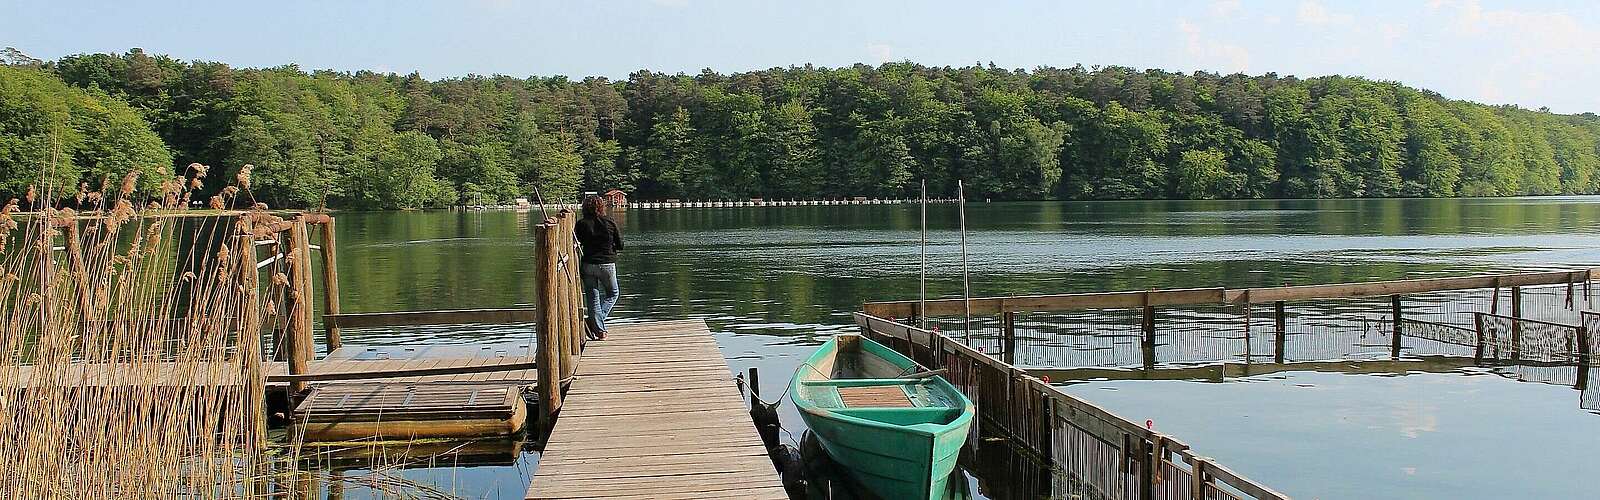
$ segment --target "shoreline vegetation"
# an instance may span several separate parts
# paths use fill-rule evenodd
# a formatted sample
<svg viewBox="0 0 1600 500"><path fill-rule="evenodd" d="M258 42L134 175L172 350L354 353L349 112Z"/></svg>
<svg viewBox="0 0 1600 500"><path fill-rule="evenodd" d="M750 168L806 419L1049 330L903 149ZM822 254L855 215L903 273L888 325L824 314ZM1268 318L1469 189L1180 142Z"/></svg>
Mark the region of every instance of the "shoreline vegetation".
<svg viewBox="0 0 1600 500"><path fill-rule="evenodd" d="M579 192L623 188L634 199L734 200L915 197L920 178L936 196L953 193L957 178L966 181L968 199L1026 200L1431 197L1590 194L1600 191L1600 115L1568 115L1455 100L1398 83L1354 78L1169 72L1121 67L1008 69L993 66L929 67L907 62L832 68L801 66L725 74L708 70L692 75L637 71L621 82L602 78L468 76L431 81L411 75L303 70L298 67L236 68L220 62L186 62L134 49L122 54L82 54L44 62L7 48L0 60L0 198L21 197L38 179L39 166L61 159L46 191L72 191L140 170L146 193L193 162L227 165L195 191L206 200L242 167L253 163L256 199L275 207L325 207L363 210L506 204L518 197L570 200Z"/></svg>

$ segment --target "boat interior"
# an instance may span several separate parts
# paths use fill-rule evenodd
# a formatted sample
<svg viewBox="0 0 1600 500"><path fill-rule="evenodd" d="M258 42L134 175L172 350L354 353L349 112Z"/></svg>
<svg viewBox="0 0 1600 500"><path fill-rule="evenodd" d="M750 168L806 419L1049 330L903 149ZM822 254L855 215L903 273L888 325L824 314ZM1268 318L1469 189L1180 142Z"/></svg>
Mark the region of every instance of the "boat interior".
<svg viewBox="0 0 1600 500"><path fill-rule="evenodd" d="M898 426L922 424L944 424L954 421L964 411L961 398L933 372L878 344L866 341L856 335L839 335L834 338L835 348L832 352L801 368L799 375L801 396L817 406L835 413Z"/></svg>

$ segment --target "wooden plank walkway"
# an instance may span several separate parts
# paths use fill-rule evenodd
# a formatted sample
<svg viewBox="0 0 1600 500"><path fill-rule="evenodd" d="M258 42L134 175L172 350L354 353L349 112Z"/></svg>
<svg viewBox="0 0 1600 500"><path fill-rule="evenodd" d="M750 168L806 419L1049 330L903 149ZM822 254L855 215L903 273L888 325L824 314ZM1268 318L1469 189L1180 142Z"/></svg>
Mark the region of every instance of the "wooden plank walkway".
<svg viewBox="0 0 1600 500"><path fill-rule="evenodd" d="M608 340L588 343L527 494L528 499L788 499L717 345L703 320L640 323L614 326Z"/></svg>

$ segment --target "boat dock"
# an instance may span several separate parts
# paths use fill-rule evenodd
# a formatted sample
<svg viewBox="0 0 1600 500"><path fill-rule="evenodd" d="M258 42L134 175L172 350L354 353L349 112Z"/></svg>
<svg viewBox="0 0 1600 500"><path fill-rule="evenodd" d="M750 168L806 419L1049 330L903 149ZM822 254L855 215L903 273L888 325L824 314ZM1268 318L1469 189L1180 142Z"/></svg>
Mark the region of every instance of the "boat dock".
<svg viewBox="0 0 1600 500"><path fill-rule="evenodd" d="M527 494L528 499L678 499L725 498L782 500L788 498L746 409L731 372L703 320L640 323L614 326L607 340L587 345Z"/></svg>

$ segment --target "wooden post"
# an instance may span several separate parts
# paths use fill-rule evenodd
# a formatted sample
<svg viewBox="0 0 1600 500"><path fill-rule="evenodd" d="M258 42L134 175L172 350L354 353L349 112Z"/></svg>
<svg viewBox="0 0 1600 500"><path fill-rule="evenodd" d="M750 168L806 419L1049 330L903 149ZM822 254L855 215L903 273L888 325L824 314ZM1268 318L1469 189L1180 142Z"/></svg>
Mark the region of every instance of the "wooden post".
<svg viewBox="0 0 1600 500"><path fill-rule="evenodd" d="M1142 438L1137 440L1141 448L1139 453L1140 471L1138 480L1140 484L1140 500L1153 500L1157 497L1154 491L1154 469L1157 464L1156 456L1157 452L1153 438Z"/></svg>
<svg viewBox="0 0 1600 500"><path fill-rule="evenodd" d="M1511 327L1511 350L1510 355L1512 360L1518 360L1520 357L1521 325L1522 313L1521 286L1513 286L1511 290L1512 301L1511 306L1513 320Z"/></svg>
<svg viewBox="0 0 1600 500"><path fill-rule="evenodd" d="M1400 356L1402 348L1402 305L1400 295L1390 295L1391 302L1393 326L1391 345L1391 356L1397 358Z"/></svg>
<svg viewBox="0 0 1600 500"><path fill-rule="evenodd" d="M536 362L539 375L537 389L541 410L539 417L541 425L547 432L555 414L561 408L562 348L556 286L558 281L557 258L553 243L556 239L557 233L553 219L549 219L536 227L535 244L535 301L539 311L537 330L538 337Z"/></svg>
<svg viewBox="0 0 1600 500"><path fill-rule="evenodd" d="M1474 323L1476 334L1476 344L1474 356L1475 362L1482 362L1485 350L1485 343L1486 337L1484 323L1484 313L1474 313Z"/></svg>
<svg viewBox="0 0 1600 500"><path fill-rule="evenodd" d="M1583 325L1579 325L1576 330L1575 334L1577 342L1576 350L1578 354L1578 363L1580 370L1585 369L1589 366L1591 362L1590 358L1592 354L1590 333L1587 326Z"/></svg>
<svg viewBox="0 0 1600 500"><path fill-rule="evenodd" d="M1282 364L1285 358L1286 336L1286 305L1285 301L1274 301L1274 324L1275 328L1274 349L1274 362Z"/></svg>
<svg viewBox="0 0 1600 500"><path fill-rule="evenodd" d="M1490 313L1497 314L1499 313L1498 307L1499 303L1499 293L1501 286L1501 279L1497 277L1493 281L1493 293L1491 299L1491 308Z"/></svg>
<svg viewBox="0 0 1600 500"><path fill-rule="evenodd" d="M324 315L336 315L341 313L339 290L339 282L337 264L337 250L335 221L333 217L327 217L321 226L322 237L321 254L323 262L322 273L324 283L323 302ZM342 346L341 330L338 326L325 323L324 327L327 346L330 352Z"/></svg>
<svg viewBox="0 0 1600 500"><path fill-rule="evenodd" d="M1155 310L1154 306L1148 304L1148 294L1146 294L1146 304L1143 308L1142 317L1142 340L1141 344L1144 361L1144 366L1148 369L1153 367L1156 361L1155 350Z"/></svg>
<svg viewBox="0 0 1600 500"><path fill-rule="evenodd" d="M302 220L295 220L288 231L288 278L290 289L287 294L286 309L289 313L284 343L288 356L288 371L292 376L309 372L309 362L313 355L312 320L311 289L309 271L309 245L307 224ZM300 381L290 382L290 393L299 393L307 388L307 383Z"/></svg>
<svg viewBox="0 0 1600 500"><path fill-rule="evenodd" d="M757 367L750 367L748 374L749 389L753 400L760 401L760 384L759 373Z"/></svg>
<svg viewBox="0 0 1600 500"><path fill-rule="evenodd" d="M570 212L564 210L557 214L554 237L550 244L556 259L557 273L554 277L556 281L556 310L561 349L561 380L565 382L571 378L575 372L577 363L576 355L581 348L580 342L581 332L575 323L581 318L576 318L577 305L574 300L572 278L579 264L571 249L572 228Z"/></svg>
<svg viewBox="0 0 1600 500"><path fill-rule="evenodd" d="M1007 364L1012 364L1016 361L1014 353L1016 344L1016 336L1014 320L1016 314L1012 311L1006 311L1002 313L1001 326L1005 343L1003 347L1005 353L1004 360Z"/></svg>
<svg viewBox="0 0 1600 500"><path fill-rule="evenodd" d="M584 300L581 271L581 255L576 240L575 229L578 215L568 210L564 226L565 235L561 243L571 265L566 276L570 306L567 313L570 323L569 334L572 340L570 351L575 361L581 357L587 336L583 308Z"/></svg>
<svg viewBox="0 0 1600 500"><path fill-rule="evenodd" d="M237 237L234 253L236 279L241 291L239 316L236 320L239 327L238 355L243 357L246 372L256 376L247 381L245 406L241 413L253 423L254 433L245 444L248 449L260 450L266 447L267 427L265 396L265 375L262 362L265 353L261 345L261 328L258 305L259 293L258 287L259 275L256 265L255 236L248 230Z"/></svg>

